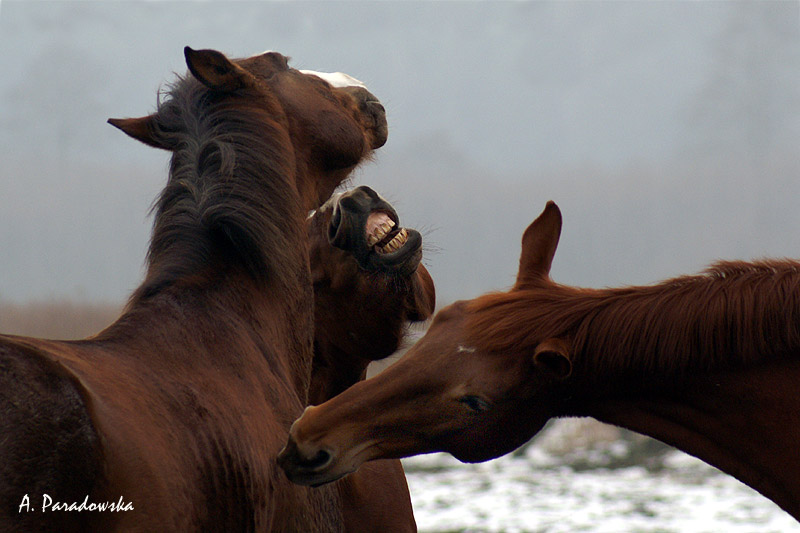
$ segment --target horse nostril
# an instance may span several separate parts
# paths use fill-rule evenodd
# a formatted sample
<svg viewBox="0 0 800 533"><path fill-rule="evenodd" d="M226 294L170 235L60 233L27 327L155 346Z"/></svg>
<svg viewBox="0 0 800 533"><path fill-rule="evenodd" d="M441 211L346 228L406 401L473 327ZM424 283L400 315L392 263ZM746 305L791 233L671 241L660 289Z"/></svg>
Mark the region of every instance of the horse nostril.
<svg viewBox="0 0 800 533"><path fill-rule="evenodd" d="M305 468L316 470L323 468L331 462L332 456L330 452L324 449L320 449L311 459L300 458L299 464Z"/></svg>
<svg viewBox="0 0 800 533"><path fill-rule="evenodd" d="M366 103L376 115L385 115L386 112L384 107L380 102L376 101L368 101Z"/></svg>

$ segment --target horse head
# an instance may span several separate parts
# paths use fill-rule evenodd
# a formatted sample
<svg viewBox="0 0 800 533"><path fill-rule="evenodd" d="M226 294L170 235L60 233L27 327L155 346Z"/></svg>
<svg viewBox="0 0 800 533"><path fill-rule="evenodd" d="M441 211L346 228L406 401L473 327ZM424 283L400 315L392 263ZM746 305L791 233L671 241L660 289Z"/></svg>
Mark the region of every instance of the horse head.
<svg viewBox="0 0 800 533"><path fill-rule="evenodd" d="M345 252L353 257L363 271L407 277L416 271L422 258L422 237L418 231L400 226L398 213L385 199L372 189L366 186L360 186L350 191L332 196L313 216L314 224L325 229L312 234L312 238L321 238L334 247Z"/></svg>
<svg viewBox="0 0 800 533"><path fill-rule="evenodd" d="M365 461L382 458L395 458L438 451L448 452L463 461L473 462L488 460L510 452L532 437L557 411L561 387L572 371L569 338L555 336L548 326L532 335L522 334L513 316L497 315L497 306L513 306L517 295L538 292L545 294L558 288L548 277L561 229L561 213L552 201L524 233L517 282L510 292L452 304L437 313L428 331L400 361L372 379L359 383L322 405L309 407L293 425L288 443L278 460L292 481L315 485L329 482L355 470ZM485 339L495 337L514 343L498 349Z"/></svg>
<svg viewBox="0 0 800 533"><path fill-rule="evenodd" d="M232 60L216 50L196 50L186 47L183 52L192 78L206 94L201 100L221 104L219 108L238 108L252 111L250 120L259 121L263 119L265 134L274 137L288 138L293 152L284 156L289 167L294 167L296 184L306 211L318 207L363 159L386 142L388 133L385 110L377 98L359 81L342 73L330 74L297 70L289 67L288 58L276 52L267 52L244 59ZM160 110L149 116L125 119L109 119L110 123L130 136L151 146L174 151L178 149L182 140L165 114L169 112L168 107L160 106Z"/></svg>
<svg viewBox="0 0 800 533"><path fill-rule="evenodd" d="M372 361L385 358L395 352L404 339L408 323L425 320L432 315L435 303L435 289L430 275L422 263L422 238L417 230L402 227L396 209L370 187L362 186L350 191L334 195L307 219L310 247L310 260L315 302L315 362L312 372L311 403L322 403L364 377L367 366Z"/></svg>

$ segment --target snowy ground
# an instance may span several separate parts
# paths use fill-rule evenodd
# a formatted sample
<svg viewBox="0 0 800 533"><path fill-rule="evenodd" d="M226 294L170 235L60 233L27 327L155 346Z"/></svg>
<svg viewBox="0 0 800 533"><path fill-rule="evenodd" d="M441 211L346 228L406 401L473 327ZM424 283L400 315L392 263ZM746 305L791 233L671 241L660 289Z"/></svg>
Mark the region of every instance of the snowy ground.
<svg viewBox="0 0 800 533"><path fill-rule="evenodd" d="M516 456L508 456L483 464L465 465L442 453L404 460L419 532L532 532L551 533L574 532L633 533L800 533L800 524L768 500L736 480L695 459L675 451L665 454L656 469L633 466L621 468L587 468L585 463L579 468L565 464L564 456L551 454L535 444ZM610 453L620 453L618 442ZM596 457L592 461L602 464Z"/></svg>

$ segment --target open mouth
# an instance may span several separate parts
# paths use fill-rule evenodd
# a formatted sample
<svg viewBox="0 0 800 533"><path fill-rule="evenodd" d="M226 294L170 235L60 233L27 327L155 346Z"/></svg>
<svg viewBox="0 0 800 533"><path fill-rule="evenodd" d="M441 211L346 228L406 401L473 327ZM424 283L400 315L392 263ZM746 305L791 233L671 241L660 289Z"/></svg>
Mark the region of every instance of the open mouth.
<svg viewBox="0 0 800 533"><path fill-rule="evenodd" d="M381 211L376 211L371 213L368 217L365 229L365 234L368 246L376 252L380 254L387 254L395 252L401 249L408 242L408 231L404 228L398 228L396 223L388 213Z"/></svg>

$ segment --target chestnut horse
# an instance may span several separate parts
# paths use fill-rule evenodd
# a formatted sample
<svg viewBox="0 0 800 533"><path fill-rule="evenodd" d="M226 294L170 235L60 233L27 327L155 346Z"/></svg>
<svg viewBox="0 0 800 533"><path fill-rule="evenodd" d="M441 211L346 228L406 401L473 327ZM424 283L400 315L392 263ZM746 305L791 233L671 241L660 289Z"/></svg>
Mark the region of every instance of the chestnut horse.
<svg viewBox="0 0 800 533"><path fill-rule="evenodd" d="M313 353L313 294L306 220L308 211L319 207L362 160L387 140L384 107L358 81L341 74L330 76L291 69L285 56L272 52L234 61L215 51L185 48L189 75L178 80L152 116L109 121L127 134L151 146L172 151L169 180L158 199L146 275L122 316L99 335L82 341L63 342L8 336L0 337L0 531L342 531L341 498L334 488L314 490L290 484L274 461L290 425L307 403ZM52 512L52 509L105 506L112 511Z"/></svg>
<svg viewBox="0 0 800 533"><path fill-rule="evenodd" d="M358 384L323 405L309 408L293 426L280 460L290 477L298 483L319 484L338 478L370 460L446 450L462 461L478 462L504 455L530 439L551 417L588 416L657 438L708 462L762 493L796 518L800 517L800 393L800 263L792 261L721 262L699 275L680 277L653 286L598 290L569 287L552 282L549 275L561 228L561 213L552 201L524 233L517 284L507 293L488 294L471 301L458 302L438 312L427 334L397 363L373 379Z"/></svg>
<svg viewBox="0 0 800 533"><path fill-rule="evenodd" d="M308 219L311 248L311 268L315 300L315 326L314 355L309 402L314 405L324 402L366 377L367 367L371 361L385 358L396 351L404 337L407 323L426 319L433 313L435 298L434 285L421 260L421 235L413 229L401 228L396 211L372 189L362 186L346 193L335 195ZM336 487L341 497L345 529L354 533L381 532L415 532L416 526L405 476L399 460L374 461L357 472L338 481Z"/></svg>

